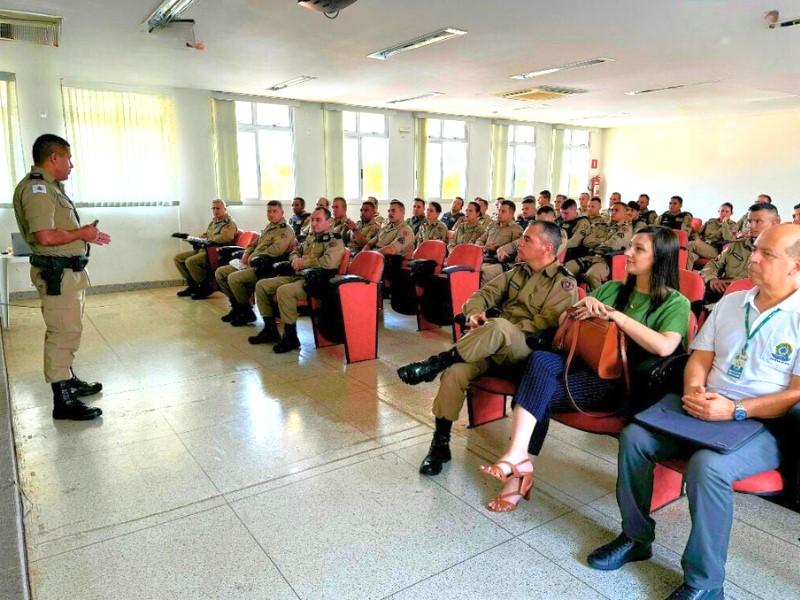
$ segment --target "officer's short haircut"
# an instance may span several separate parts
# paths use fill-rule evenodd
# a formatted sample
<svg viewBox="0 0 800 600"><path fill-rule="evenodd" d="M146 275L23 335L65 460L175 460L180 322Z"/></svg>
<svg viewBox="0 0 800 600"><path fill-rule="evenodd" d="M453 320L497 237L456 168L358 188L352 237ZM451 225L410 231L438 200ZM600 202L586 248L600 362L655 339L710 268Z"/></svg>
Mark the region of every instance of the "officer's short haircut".
<svg viewBox="0 0 800 600"><path fill-rule="evenodd" d="M373 208L376 208L375 204L371 201L369 200L365 200L367 201L363 201L361 205L362 207L367 206L369 206Z"/></svg>
<svg viewBox="0 0 800 600"><path fill-rule="evenodd" d="M270 207L278 207L282 208L282 205L280 201L276 200L271 200L267 202L267 206Z"/></svg>
<svg viewBox="0 0 800 600"><path fill-rule="evenodd" d="M415 199L414 197L413 203L421 202L424 206L425 202L424 199L417 197Z"/></svg>
<svg viewBox="0 0 800 600"><path fill-rule="evenodd" d="M567 199L562 203L561 210L563 211L568 210L572 208L577 208L577 204L575 200L573 199Z"/></svg>
<svg viewBox="0 0 800 600"><path fill-rule="evenodd" d="M725 202L721 204L721 208L723 206L727 206L733 213L733 207L732 203L729 202Z"/></svg>
<svg viewBox="0 0 800 600"><path fill-rule="evenodd" d="M596 202L602 204L602 199L598 196L592 196L589 201L592 202Z"/></svg>
<svg viewBox="0 0 800 600"><path fill-rule="evenodd" d="M338 201L340 201L344 204L346 208L347 204L347 203L345 198L340 196L336 196L332 201L332 203L334 203Z"/></svg>
<svg viewBox="0 0 800 600"><path fill-rule="evenodd" d="M794 204L793 209L800 209L800 203L795 205Z"/></svg>
<svg viewBox="0 0 800 600"><path fill-rule="evenodd" d="M643 194L639 194L640 199L641 198L643 197L646 198L649 202L650 198L649 195L645 193L641 193Z"/></svg>
<svg viewBox="0 0 800 600"><path fill-rule="evenodd" d="M555 214L555 211L553 207L549 206L544 206L539 208L536 212L537 216L547 214Z"/></svg>
<svg viewBox="0 0 800 600"><path fill-rule="evenodd" d="M394 199L390 201L389 205L392 206L398 206L401 210L405 211L405 207L404 203L396 199Z"/></svg>
<svg viewBox="0 0 800 600"><path fill-rule="evenodd" d="M546 244L550 244L554 255L556 254L561 243L561 231L559 227L553 223L546 221L536 221L528 226L530 227L538 228L540 236Z"/></svg>
<svg viewBox="0 0 800 600"><path fill-rule="evenodd" d="M558 194L556 197L557 200L560 199L562 200L562 204L563 206L563 201L567 199L567 196L563 194Z"/></svg>
<svg viewBox="0 0 800 600"><path fill-rule="evenodd" d="M485 212L485 209L487 209L489 205L487 200L486 200L482 198L478 198L477 201L481 204L482 208L482 212Z"/></svg>
<svg viewBox="0 0 800 600"><path fill-rule="evenodd" d="M55 153L68 151L70 144L62 138L53 134L43 134L35 140L32 151L34 164L38 165L42 165L49 156Z"/></svg>
<svg viewBox="0 0 800 600"><path fill-rule="evenodd" d="M616 195L620 197L621 200L622 196L620 192L613 192L609 195L612 196Z"/></svg>
<svg viewBox="0 0 800 600"><path fill-rule="evenodd" d="M500 203L501 206L506 206L510 208L513 214L514 213L516 212L516 205L513 201L509 200L502 200Z"/></svg>
<svg viewBox="0 0 800 600"><path fill-rule="evenodd" d="M212 201L212 205L217 204L221 205L224 209L225 208L227 207L225 201L221 199L216 199Z"/></svg>
<svg viewBox="0 0 800 600"><path fill-rule="evenodd" d="M640 211L640 207L638 203L635 201L630 201L625 205L629 208L633 210Z"/></svg>
<svg viewBox="0 0 800 600"><path fill-rule="evenodd" d="M543 190L538 194L548 199L549 201L551 198L551 192L548 190Z"/></svg>
<svg viewBox="0 0 800 600"><path fill-rule="evenodd" d="M676 196L671 196L670 200L677 200L681 206L683 205L683 201L682 197L675 195Z"/></svg>
<svg viewBox="0 0 800 600"><path fill-rule="evenodd" d="M763 197L767 199L767 202L771 204L772 202L771 196L767 194L759 194L759 197Z"/></svg>
<svg viewBox="0 0 800 600"><path fill-rule="evenodd" d="M627 206L624 202L618 201L616 201L612 203L611 207L621 206L623 209L627 208Z"/></svg>
<svg viewBox="0 0 800 600"><path fill-rule="evenodd" d="M320 211L324 213L326 220L330 220L332 215L330 210L326 207L322 206L319 206L315 208L313 212Z"/></svg>
<svg viewBox="0 0 800 600"><path fill-rule="evenodd" d="M437 214L441 214L442 210L441 204L437 202L433 201L429 201L428 205L435 210Z"/></svg>
<svg viewBox="0 0 800 600"><path fill-rule="evenodd" d="M292 200L295 201L299 201L302 208L305 208L305 202L304 198L300 197L296 197Z"/></svg>
<svg viewBox="0 0 800 600"><path fill-rule="evenodd" d="M533 204L536 202L535 198L531 197L532 196L528 196L524 198L522 202L523 205L528 204Z"/></svg>
<svg viewBox="0 0 800 600"><path fill-rule="evenodd" d="M467 206L472 206L476 211L479 215L481 215L482 209L480 203L474 201L470 201Z"/></svg>
<svg viewBox="0 0 800 600"><path fill-rule="evenodd" d="M750 212L762 211L769 212L777 222L780 220L780 216L778 210L775 206L770 203L755 203L750 206L748 210Z"/></svg>

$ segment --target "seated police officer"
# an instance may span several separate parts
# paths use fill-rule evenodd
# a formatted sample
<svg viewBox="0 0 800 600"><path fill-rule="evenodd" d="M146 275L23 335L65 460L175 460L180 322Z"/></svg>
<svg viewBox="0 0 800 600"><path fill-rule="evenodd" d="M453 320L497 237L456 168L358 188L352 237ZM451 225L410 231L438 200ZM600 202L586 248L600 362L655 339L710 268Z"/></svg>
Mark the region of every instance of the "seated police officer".
<svg viewBox="0 0 800 600"><path fill-rule="evenodd" d="M451 204L450 210L442 215L441 220L449 230L453 230L454 228L465 215L463 211L464 205L464 198L456 196Z"/></svg>
<svg viewBox="0 0 800 600"><path fill-rule="evenodd" d="M703 224L699 231L692 233L688 248L688 268L691 269L698 258L715 258L720 252L725 244L734 240L737 232L737 223L731 220L733 209L732 203L724 202L718 210L719 218L711 218Z"/></svg>
<svg viewBox="0 0 800 600"><path fill-rule="evenodd" d="M658 218L658 214L653 210L649 208L650 199L648 194L644 193L639 195L637 203L638 202L640 208L639 215L640 219L644 220L649 225L654 225Z"/></svg>
<svg viewBox="0 0 800 600"><path fill-rule="evenodd" d="M209 268L208 256L204 245L199 244L200 240L216 245L229 245L234 241L238 228L235 222L228 213L225 202L219 198L212 202L211 208L213 217L206 230L200 237L197 244L193 244L193 250L179 253L174 258L175 265L188 285L185 289L177 292L177 296L182 297L191 296L194 300L206 299L213 291L208 282L209 277L214 274L208 272ZM175 233L173 237L191 240L195 239L183 234Z"/></svg>
<svg viewBox="0 0 800 600"><path fill-rule="evenodd" d="M404 221L405 207L403 203L398 200L391 200L387 215L387 220L374 236L369 239L363 249L378 251L387 256L400 256L408 259L414 251L414 234L410 226Z"/></svg>
<svg viewBox="0 0 800 600"><path fill-rule="evenodd" d="M310 220L310 213L305 211L305 200L301 197L295 197L292 202L292 210L293 212L289 219L288 224L293 230L297 238L300 239L303 233L303 230L307 228Z"/></svg>
<svg viewBox="0 0 800 600"><path fill-rule="evenodd" d="M483 235L477 240L476 244L484 249L484 262L481 268L481 285L487 282L508 269L508 256L501 258L498 254L498 249L522 236L523 229L514 221L514 214L516 209L515 202L508 200L502 200L499 205L497 222L492 221Z"/></svg>
<svg viewBox="0 0 800 600"><path fill-rule="evenodd" d="M689 458L686 485L692 529L681 561L685 582L668 598L691 600L722 599L728 546L732 526L734 505L733 482L780 466L778 431L785 425L780 419L800 401L800 362L797 350L800 344L800 226L785 224L770 228L758 237L750 262L749 275L757 287L722 298L691 345L693 351L684 371L682 405L687 414L704 421L761 420L766 427L737 449L725 454L709 449L699 449L670 435L653 431L635 423L627 426L621 434L618 465L617 498L622 516L622 535L588 555L589 566L604 570L618 569L626 563L651 558L656 525L650 514L654 466L671 458Z"/></svg>
<svg viewBox="0 0 800 600"><path fill-rule="evenodd" d="M691 213L682 210L683 200L680 196L673 196L670 198L668 211L664 212L657 220L658 225L667 227L676 230L681 229L691 236L692 230L692 221L693 217Z"/></svg>
<svg viewBox="0 0 800 600"><path fill-rule="evenodd" d="M13 207L19 230L32 249L30 275L41 302L41 311L46 327L44 343L44 375L53 392L53 419L90 420L102 415L101 409L84 405L79 398L94 395L103 390L100 383L83 381L77 378L72 367L81 339L85 290L90 284L85 268L88 263L89 244L106 245L112 240L109 235L97 229L97 221L81 227L76 208L65 193L63 182L67 180L72 169L70 145L66 140L51 134L45 134L36 138L32 149L34 166L16 187L13 197Z"/></svg>
<svg viewBox="0 0 800 600"><path fill-rule="evenodd" d="M433 380L442 371L439 389L433 403L436 426L430 450L419 469L425 475L436 475L450 458L449 440L453 421L457 420L464 402L464 394L470 382L488 370L491 365L508 366L522 362L531 354L534 337L557 326L560 314L577 300L576 281L556 260L556 253L562 238L558 227L549 222L537 221L526 228L518 248L520 262L506 272L492 280L469 298L462 308L470 329L451 349L422 361L405 365L397 373L405 383L412 385ZM497 317L490 316L493 310L497 312Z"/></svg>
<svg viewBox="0 0 800 600"><path fill-rule="evenodd" d="M771 203L753 204L748 211L748 226L744 237L728 245L718 256L707 263L700 271L700 275L706 283L705 303L713 303L720 299L730 283L736 280L746 278L749 265L749 260L754 248L754 241L756 237L771 227L780 223L780 218L776 209Z"/></svg>
<svg viewBox="0 0 800 600"><path fill-rule="evenodd" d="M516 222L523 230L532 222L536 220L536 199L532 196L526 196L523 200L521 206L521 214L516 218Z"/></svg>
<svg viewBox="0 0 800 600"><path fill-rule="evenodd" d="M571 199L566 199L562 205L561 212L560 223L557 223L567 237L566 250L567 251L565 260L570 260L572 251L581 247L584 239L588 236L591 231L591 225L588 218L579 214L578 208L576 202Z"/></svg>
<svg viewBox="0 0 800 600"><path fill-rule="evenodd" d="M749 226L748 219L748 215L745 213L736 224L737 234L737 238L742 237L747 237L747 231ZM771 196L766 194L759 194L753 204L772 204Z"/></svg>
<svg viewBox="0 0 800 600"><path fill-rule="evenodd" d="M369 239L376 235L380 228L376 214L376 205L369 201L362 202L360 211L361 219L357 222L348 219L346 223L347 227L347 231L342 235L351 254L355 254L363 249Z"/></svg>
<svg viewBox="0 0 800 600"><path fill-rule="evenodd" d="M447 234L448 230L445 224L440 221L441 206L438 202L430 201L426 208L426 221L418 228L415 238L415 242L417 246L426 241L431 240L438 240L447 243Z"/></svg>
<svg viewBox="0 0 800 600"><path fill-rule="evenodd" d="M634 235L638 233L643 229L649 226L644 218L643 220L640 215L640 206L638 202L631 201L626 204L627 219L631 224Z"/></svg>
<svg viewBox="0 0 800 600"><path fill-rule="evenodd" d="M416 236L421 226L426 222L425 207L425 201L420 198L414 198L412 205L412 216L405 220L406 222L412 230L414 236Z"/></svg>
<svg viewBox="0 0 800 600"><path fill-rule="evenodd" d="M340 237L330 231L331 223L331 212L323 207L317 207L311 215L311 232L303 243L290 254L289 261L293 275L276 277L260 280L256 285L256 299L259 310L264 320L264 329L258 334L249 338L250 343L256 344L277 342L273 349L275 353L283 353L300 348L300 343L296 330L296 324L298 317L298 301L307 299L303 276L299 273L305 269L318 268L333 271L339 268L343 255L347 251ZM273 294L277 303L284 328L283 336L279 341L272 301Z"/></svg>
<svg viewBox="0 0 800 600"><path fill-rule="evenodd" d="M267 214L268 224L257 239L246 248L240 260L246 268L239 270L235 266L227 265L218 268L215 273L215 278L221 291L227 296L231 304L231 311L220 319L225 322L229 322L234 326L241 326L254 322L257 318L250 303L250 297L259 278L271 276L271 266L288 255L289 247L295 239L294 231L285 222L283 209L279 201L272 200L267 203Z"/></svg>
<svg viewBox="0 0 800 600"><path fill-rule="evenodd" d="M480 222L480 214L481 208L479 203L475 202L470 202L467 206L464 218L461 219L455 229L452 237L448 244L448 252L452 252L455 247L460 244L474 244L483 235L484 230Z"/></svg>

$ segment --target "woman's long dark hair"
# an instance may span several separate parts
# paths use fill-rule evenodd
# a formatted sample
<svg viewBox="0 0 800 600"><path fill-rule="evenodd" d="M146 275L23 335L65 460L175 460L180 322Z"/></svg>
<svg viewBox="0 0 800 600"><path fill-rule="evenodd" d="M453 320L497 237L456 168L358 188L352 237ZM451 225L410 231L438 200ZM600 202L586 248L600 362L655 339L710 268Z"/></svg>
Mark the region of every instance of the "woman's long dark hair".
<svg viewBox="0 0 800 600"><path fill-rule="evenodd" d="M652 226L642 229L638 234L645 234L649 235L653 245L654 259L650 277L650 305L645 317L645 321L666 299L673 290L679 289L678 263L679 251L679 239L672 229L660 226ZM614 308L623 311L627 306L636 284L636 276L629 274L614 303Z"/></svg>

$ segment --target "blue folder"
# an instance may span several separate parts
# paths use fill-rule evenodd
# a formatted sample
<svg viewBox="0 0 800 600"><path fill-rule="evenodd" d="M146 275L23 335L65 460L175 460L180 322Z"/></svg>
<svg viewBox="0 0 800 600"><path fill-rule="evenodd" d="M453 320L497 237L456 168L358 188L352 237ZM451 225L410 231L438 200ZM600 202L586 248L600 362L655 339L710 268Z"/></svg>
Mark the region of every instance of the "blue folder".
<svg viewBox="0 0 800 600"><path fill-rule="evenodd" d="M683 410L681 397L676 394L669 394L657 403L634 416L635 421L653 430L691 443L703 448L708 448L724 454L736 451L764 429L763 423L752 418L741 421L705 421L691 416Z"/></svg>

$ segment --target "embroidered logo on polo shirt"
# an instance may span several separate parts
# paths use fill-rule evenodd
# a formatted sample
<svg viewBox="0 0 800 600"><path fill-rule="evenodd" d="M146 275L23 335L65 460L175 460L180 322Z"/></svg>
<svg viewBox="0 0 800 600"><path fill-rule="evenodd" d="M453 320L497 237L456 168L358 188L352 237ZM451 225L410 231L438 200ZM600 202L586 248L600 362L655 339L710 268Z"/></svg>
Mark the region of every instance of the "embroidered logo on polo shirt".
<svg viewBox="0 0 800 600"><path fill-rule="evenodd" d="M775 351L771 355L773 360L777 361L783 364L788 364L791 360L793 352L793 349L791 345L787 343L780 343L775 347Z"/></svg>

